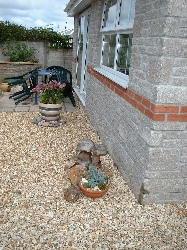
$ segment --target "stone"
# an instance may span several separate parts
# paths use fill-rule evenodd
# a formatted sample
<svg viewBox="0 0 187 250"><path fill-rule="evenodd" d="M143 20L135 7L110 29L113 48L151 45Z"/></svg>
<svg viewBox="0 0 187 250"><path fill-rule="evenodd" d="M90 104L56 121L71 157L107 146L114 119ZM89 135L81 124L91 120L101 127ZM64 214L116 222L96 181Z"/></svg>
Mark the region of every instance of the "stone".
<svg viewBox="0 0 187 250"><path fill-rule="evenodd" d="M31 123L36 124L37 124L43 120L41 117L35 117L37 118L33 118L31 121Z"/></svg>
<svg viewBox="0 0 187 250"><path fill-rule="evenodd" d="M87 171L87 170L84 166L80 165L76 165L76 166L70 169L69 174L69 178L72 184L73 185L77 187L80 182L82 180L82 176L83 177L86 175Z"/></svg>
<svg viewBox="0 0 187 250"><path fill-rule="evenodd" d="M71 159L65 163L64 171L65 170L69 169L76 165L77 161L73 158Z"/></svg>
<svg viewBox="0 0 187 250"><path fill-rule="evenodd" d="M90 161L91 163L91 153L85 151L81 151L78 155L77 158L81 161L85 162Z"/></svg>
<svg viewBox="0 0 187 250"><path fill-rule="evenodd" d="M95 144L91 149L91 151L93 154L103 156L107 154L107 150L105 146L102 144Z"/></svg>
<svg viewBox="0 0 187 250"><path fill-rule="evenodd" d="M62 125L66 123L65 122L61 117L59 120L55 121L47 121L43 119L39 116L40 117L37 117L30 121L34 124L36 124L40 126L49 127L47 126L52 127L57 127Z"/></svg>
<svg viewBox="0 0 187 250"><path fill-rule="evenodd" d="M93 165L97 167L101 167L100 155L101 156L103 156L107 154L107 150L105 146L101 144L95 144L92 148L91 150L92 154L92 165Z"/></svg>
<svg viewBox="0 0 187 250"><path fill-rule="evenodd" d="M70 202L74 202L78 200L80 195L81 191L78 189L73 185L72 185L66 189L64 193L64 197L66 200L66 201Z"/></svg>
<svg viewBox="0 0 187 250"><path fill-rule="evenodd" d="M42 123L42 126L46 127L49 126L49 122L46 122L46 121Z"/></svg>
<svg viewBox="0 0 187 250"><path fill-rule="evenodd" d="M94 142L91 140L87 139L83 139L81 140L80 140L77 146L77 150L76 148L77 151L82 151L91 152L91 148L94 146Z"/></svg>

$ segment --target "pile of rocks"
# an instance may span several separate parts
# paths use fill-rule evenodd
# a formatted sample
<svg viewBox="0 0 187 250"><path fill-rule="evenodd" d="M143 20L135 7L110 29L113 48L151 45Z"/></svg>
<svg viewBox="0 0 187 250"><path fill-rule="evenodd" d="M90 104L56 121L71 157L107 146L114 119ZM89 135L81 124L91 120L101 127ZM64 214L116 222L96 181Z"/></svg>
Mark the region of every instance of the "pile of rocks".
<svg viewBox="0 0 187 250"><path fill-rule="evenodd" d="M57 127L62 125L66 122L61 118L59 120L55 121L47 121L43 119L39 116L35 118L30 121L34 124L37 124L38 126L51 127Z"/></svg>
<svg viewBox="0 0 187 250"><path fill-rule="evenodd" d="M87 139L84 139L80 140L77 146L76 150L78 154L74 156L67 162L66 163L65 168L68 172L68 176L71 183L70 187L69 187L65 190L64 194L65 200L73 202L77 201L81 192L79 186L78 186L83 177L85 177L87 173L88 168L90 165L94 166L98 168L104 173L108 176L112 176L111 172L104 168L101 163L100 156L103 156L107 154L107 150L104 145L100 144L96 144L91 140Z"/></svg>

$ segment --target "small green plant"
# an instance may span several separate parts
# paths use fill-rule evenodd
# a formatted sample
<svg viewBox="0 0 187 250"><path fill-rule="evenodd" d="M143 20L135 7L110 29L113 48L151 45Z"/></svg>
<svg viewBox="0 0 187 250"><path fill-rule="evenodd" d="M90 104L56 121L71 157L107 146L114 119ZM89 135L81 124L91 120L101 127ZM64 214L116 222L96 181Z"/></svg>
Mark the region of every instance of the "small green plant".
<svg viewBox="0 0 187 250"><path fill-rule="evenodd" d="M93 166L89 166L88 172L88 176L86 177L87 181L88 182L83 183L83 186L86 188L90 188L92 189L96 187L96 186L101 190L105 190L108 183L108 177L100 171L98 170Z"/></svg>
<svg viewBox="0 0 187 250"><path fill-rule="evenodd" d="M3 75L0 74L0 83L4 82L4 78L7 76Z"/></svg>
<svg viewBox="0 0 187 250"><path fill-rule="evenodd" d="M0 97L2 97L3 96L3 92L0 88Z"/></svg>
<svg viewBox="0 0 187 250"><path fill-rule="evenodd" d="M8 56L10 57L10 61L15 62L21 62L30 61L36 50L34 47L30 47L25 44L26 43L19 42L16 42L12 43L6 43L4 47L3 48L2 53L4 56Z"/></svg>

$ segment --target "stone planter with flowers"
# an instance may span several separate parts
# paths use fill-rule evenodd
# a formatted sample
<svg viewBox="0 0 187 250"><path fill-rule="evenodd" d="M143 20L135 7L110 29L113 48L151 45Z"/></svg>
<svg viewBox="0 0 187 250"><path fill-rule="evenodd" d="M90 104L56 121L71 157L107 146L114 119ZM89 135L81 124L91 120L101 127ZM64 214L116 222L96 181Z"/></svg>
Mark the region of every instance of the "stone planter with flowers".
<svg viewBox="0 0 187 250"><path fill-rule="evenodd" d="M56 81L57 80L52 80L47 83L43 83L38 85L34 88L32 90L33 93L37 93L39 97L39 101L38 103L39 107L39 111L40 113L42 118L46 121L55 121L59 119L60 117L61 112L62 108L62 102L64 99L64 97L63 92L66 85L65 83L61 83Z"/></svg>

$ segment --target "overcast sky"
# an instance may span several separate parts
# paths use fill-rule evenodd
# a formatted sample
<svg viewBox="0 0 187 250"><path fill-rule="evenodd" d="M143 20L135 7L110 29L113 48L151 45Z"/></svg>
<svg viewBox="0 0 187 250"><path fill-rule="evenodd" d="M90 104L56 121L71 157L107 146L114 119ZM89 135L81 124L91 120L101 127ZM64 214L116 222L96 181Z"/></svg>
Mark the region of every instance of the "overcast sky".
<svg viewBox="0 0 187 250"><path fill-rule="evenodd" d="M28 1L24 0L0 0L0 21L9 21L16 24L24 26L28 28L35 27L41 27L45 28L48 27L52 27L56 31L62 31L66 29L73 29L73 17L67 17L67 13L63 12L69 0L51 0L53 1L45 0L32 0Z"/></svg>

